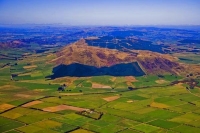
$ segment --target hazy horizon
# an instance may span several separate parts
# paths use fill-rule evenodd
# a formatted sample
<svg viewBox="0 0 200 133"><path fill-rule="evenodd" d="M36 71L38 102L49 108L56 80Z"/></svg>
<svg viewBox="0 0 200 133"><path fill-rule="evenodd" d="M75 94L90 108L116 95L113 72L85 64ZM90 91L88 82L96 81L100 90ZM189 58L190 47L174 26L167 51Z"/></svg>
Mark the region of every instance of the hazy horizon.
<svg viewBox="0 0 200 133"><path fill-rule="evenodd" d="M135 26L152 25L160 26L171 25L200 25L200 0L169 0L165 1L161 0L122 0L103 0L99 1L93 0L66 0L68 1L60 0L36 0L32 1L20 0L0 0L0 24L9 24L13 25L18 24L50 24L73 25L111 25L116 26L131 25Z"/></svg>

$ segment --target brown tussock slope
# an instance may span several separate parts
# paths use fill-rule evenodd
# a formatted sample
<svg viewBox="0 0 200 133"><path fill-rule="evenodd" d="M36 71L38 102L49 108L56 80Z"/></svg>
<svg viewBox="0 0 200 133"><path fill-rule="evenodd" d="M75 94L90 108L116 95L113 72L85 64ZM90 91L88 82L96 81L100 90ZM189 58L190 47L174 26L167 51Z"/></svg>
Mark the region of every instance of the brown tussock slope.
<svg viewBox="0 0 200 133"><path fill-rule="evenodd" d="M57 58L51 61L57 64L64 64L68 65L74 63L78 63L93 66L99 67L110 66L117 64L124 63L135 62L137 56L134 54L132 54L115 50L90 46L88 46L85 42L83 39L75 43L65 47L59 52L55 55L57 55Z"/></svg>
<svg viewBox="0 0 200 133"><path fill-rule="evenodd" d="M146 71L149 74L156 74L169 73L179 75L184 71L185 71L185 65L182 64L177 62L177 59L169 55L165 54L156 53L148 51L140 51L137 59L138 61Z"/></svg>

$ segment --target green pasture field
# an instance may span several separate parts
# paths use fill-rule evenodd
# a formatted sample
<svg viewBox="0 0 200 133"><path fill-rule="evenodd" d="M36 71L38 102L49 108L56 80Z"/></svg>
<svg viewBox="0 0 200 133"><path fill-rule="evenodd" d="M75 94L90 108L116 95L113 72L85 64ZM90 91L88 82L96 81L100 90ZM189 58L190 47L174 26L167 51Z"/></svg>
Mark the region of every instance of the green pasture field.
<svg viewBox="0 0 200 133"><path fill-rule="evenodd" d="M17 122L12 122L12 123L5 125L4 125L0 128L0 132L9 131L9 130L17 128L24 125L24 124Z"/></svg>
<svg viewBox="0 0 200 133"><path fill-rule="evenodd" d="M137 82L133 82L133 85L137 87L148 86L152 86L158 83L154 82L159 79L156 75L154 76L155 75L151 75L147 76L144 76L135 78L139 81Z"/></svg>
<svg viewBox="0 0 200 133"><path fill-rule="evenodd" d="M157 119L157 120L149 122L148 124L159 127L168 129L176 127L180 125L179 123L173 122L162 120Z"/></svg>
<svg viewBox="0 0 200 133"><path fill-rule="evenodd" d="M140 131L137 131L133 129L125 129L119 132L122 133L140 133Z"/></svg>
<svg viewBox="0 0 200 133"><path fill-rule="evenodd" d="M41 132L42 130L42 128L36 126L30 125L27 126L18 128L17 130L21 131L22 132L28 133L29 131L30 133Z"/></svg>
<svg viewBox="0 0 200 133"><path fill-rule="evenodd" d="M132 129L134 129L138 131L145 132L146 133L155 132L160 128L146 124L141 124L136 126Z"/></svg>
<svg viewBox="0 0 200 133"><path fill-rule="evenodd" d="M6 133L21 133L15 130L11 130Z"/></svg>
<svg viewBox="0 0 200 133"><path fill-rule="evenodd" d="M81 83L81 86L84 87L92 87L92 83L87 81L85 81Z"/></svg>
<svg viewBox="0 0 200 133"><path fill-rule="evenodd" d="M198 128L185 125L181 125L177 127L172 129L174 131L184 133L191 133L189 132L193 133L197 133L200 132L200 129Z"/></svg>
<svg viewBox="0 0 200 133"><path fill-rule="evenodd" d="M25 115L23 114L27 114L25 112L21 113L23 112L15 112L14 109L13 110L6 112L2 114L1 115L1 116L12 119L15 119L19 117Z"/></svg>
<svg viewBox="0 0 200 133"><path fill-rule="evenodd" d="M15 82L16 86L23 87L25 87L29 89L44 89L57 90L57 88L61 85L57 84L59 85L53 84L49 85L51 84L44 84L36 83L22 82Z"/></svg>
<svg viewBox="0 0 200 133"><path fill-rule="evenodd" d="M178 80L182 78L182 77L174 75L160 75L162 76L156 75L148 75L144 76L138 77L135 78L139 81L131 83L136 87L144 87L149 86L147 87L156 86L164 86L170 82ZM166 83L160 84L156 83L157 80L162 80L166 81Z"/></svg>
<svg viewBox="0 0 200 133"><path fill-rule="evenodd" d="M23 99L14 100L8 103L15 106L18 106L30 101L31 101L31 99L21 98Z"/></svg>
<svg viewBox="0 0 200 133"><path fill-rule="evenodd" d="M30 106L31 108L42 109L48 107L56 106L60 104L53 103L43 102L44 103L40 103L35 105Z"/></svg>
<svg viewBox="0 0 200 133"><path fill-rule="evenodd" d="M200 120L195 120L197 121L191 121L188 123L187 124L191 126L200 128Z"/></svg>
<svg viewBox="0 0 200 133"><path fill-rule="evenodd" d="M177 55L177 57L178 57L180 62L191 64L199 64L200 62L200 55L199 54L191 53L183 53L185 54L181 54ZM176 54L174 55L176 56Z"/></svg>
<svg viewBox="0 0 200 133"><path fill-rule="evenodd" d="M139 123L141 122L131 120L129 119L122 118L121 120L117 122L117 125L120 125L124 127L130 128L135 126L142 123Z"/></svg>
<svg viewBox="0 0 200 133"><path fill-rule="evenodd" d="M78 128L77 126L67 124L63 123L61 126L53 128L54 131L61 132L67 132L72 131Z"/></svg>
<svg viewBox="0 0 200 133"><path fill-rule="evenodd" d="M180 116L176 117L175 117L169 120L171 121L179 123L191 123L189 122L200 120L200 115L193 113L186 113L188 114L184 114Z"/></svg>
<svg viewBox="0 0 200 133"><path fill-rule="evenodd" d="M0 132L3 132L11 130L17 128L21 126L24 126L25 124L19 122L9 119L8 119L4 117L1 117L0 115Z"/></svg>
<svg viewBox="0 0 200 133"><path fill-rule="evenodd" d="M118 125L117 127L115 124L111 124L103 128L101 128L100 132L114 132L112 133L118 132L125 129L125 127Z"/></svg>
<svg viewBox="0 0 200 133"><path fill-rule="evenodd" d="M112 79L112 76L93 76L91 79L91 81L97 83L105 85L110 85L110 86L114 85L114 81L113 83L111 79Z"/></svg>
<svg viewBox="0 0 200 133"><path fill-rule="evenodd" d="M166 96L168 97L164 97L160 98L162 97L154 99L155 102L161 103L171 106L177 106L185 103L187 103L178 99L172 98L174 97Z"/></svg>

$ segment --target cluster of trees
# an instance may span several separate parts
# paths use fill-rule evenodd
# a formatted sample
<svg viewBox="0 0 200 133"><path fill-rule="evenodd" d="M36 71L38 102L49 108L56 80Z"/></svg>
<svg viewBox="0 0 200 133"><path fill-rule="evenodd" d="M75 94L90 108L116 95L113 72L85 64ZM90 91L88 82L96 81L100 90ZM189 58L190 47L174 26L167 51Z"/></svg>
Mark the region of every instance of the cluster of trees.
<svg viewBox="0 0 200 133"><path fill-rule="evenodd" d="M68 91L72 91L70 90L66 90L67 86L68 85L64 84L60 86L59 86L57 90L57 91L61 92L59 91L66 91L64 90ZM82 90L79 90L79 92L82 92Z"/></svg>
<svg viewBox="0 0 200 133"><path fill-rule="evenodd" d="M134 90L134 88L132 87L128 87L129 90Z"/></svg>
<svg viewBox="0 0 200 133"><path fill-rule="evenodd" d="M59 86L57 90L60 91L65 91L66 87L67 87L66 84L62 84L64 85Z"/></svg>

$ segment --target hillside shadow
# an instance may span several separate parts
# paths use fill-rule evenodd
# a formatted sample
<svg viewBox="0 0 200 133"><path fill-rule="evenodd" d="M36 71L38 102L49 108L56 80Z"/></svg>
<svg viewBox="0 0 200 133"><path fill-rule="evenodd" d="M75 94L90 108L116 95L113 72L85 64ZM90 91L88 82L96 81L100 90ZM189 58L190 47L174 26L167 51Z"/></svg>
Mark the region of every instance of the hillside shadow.
<svg viewBox="0 0 200 133"><path fill-rule="evenodd" d="M110 67L100 67L100 68L92 66L85 65L76 63L68 65L66 65L62 64L57 66L53 68L53 75L46 77L49 78L54 79L56 78L68 76L75 77L81 77L98 76L104 75L117 76L140 76L145 75L145 74L138 64L139 63L135 62L133 63L129 63L117 64Z"/></svg>

